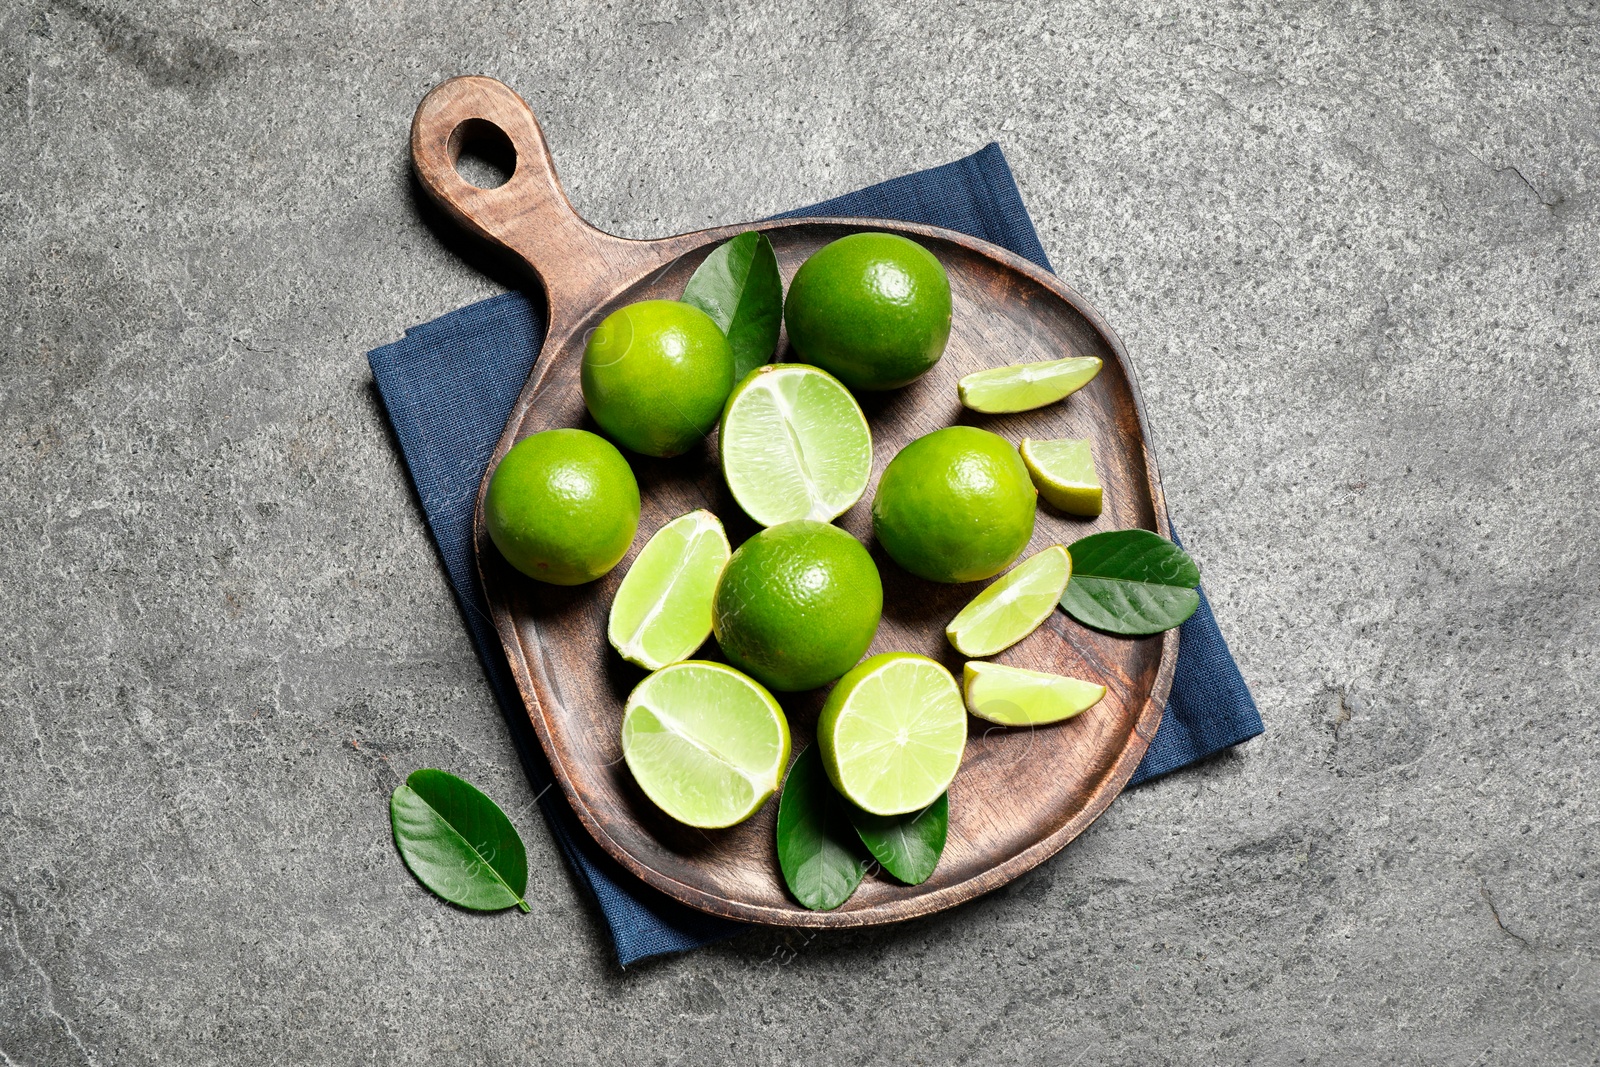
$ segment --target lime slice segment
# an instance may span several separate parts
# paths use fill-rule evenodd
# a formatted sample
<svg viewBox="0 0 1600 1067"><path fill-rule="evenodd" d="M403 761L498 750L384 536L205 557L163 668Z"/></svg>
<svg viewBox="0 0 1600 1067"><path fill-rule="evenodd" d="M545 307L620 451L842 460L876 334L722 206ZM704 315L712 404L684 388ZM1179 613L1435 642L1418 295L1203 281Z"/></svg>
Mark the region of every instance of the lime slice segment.
<svg viewBox="0 0 1600 1067"><path fill-rule="evenodd" d="M946 627L947 638L956 649L967 656L980 657L993 655L1020 641L1040 625L1057 605L1071 575L1071 560L1065 548L1057 545L1038 552L998 579L974 598Z"/></svg>
<svg viewBox="0 0 1600 1067"><path fill-rule="evenodd" d="M1044 725L1069 719L1090 708L1105 696L1107 690L1105 686L1069 677L981 661L966 663L964 670L964 688L967 708L975 717L1004 726Z"/></svg>
<svg viewBox="0 0 1600 1067"><path fill-rule="evenodd" d="M1009 413L1030 410L1060 401L1092 380L1101 369L1102 361L1096 357L1070 357L1058 360L1015 365L975 372L960 379L958 389L962 404L972 410L987 413Z"/></svg>
<svg viewBox="0 0 1600 1067"><path fill-rule="evenodd" d="M682 823L703 828L721 828L737 824L756 812L778 788L790 754L790 732L782 709L768 691L748 676L722 664L692 660L670 665L646 677L631 693L625 707L621 736L624 759L641 789L662 811Z"/></svg>
<svg viewBox="0 0 1600 1067"><path fill-rule="evenodd" d="M807 364L770 364L751 373L732 392L721 423L719 445L724 476L735 500L750 517L765 527L799 519L829 522L854 505L865 491L870 474L872 455L871 435L864 414L852 395L833 375Z"/></svg>
<svg viewBox="0 0 1600 1067"><path fill-rule="evenodd" d="M921 811L945 792L960 766L966 740L966 716L959 688L950 673L936 661L917 654L894 652L872 656L846 674L830 694L818 717L817 740L830 781L853 803L871 814L892 815Z"/></svg>
<svg viewBox="0 0 1600 1067"><path fill-rule="evenodd" d="M1095 468L1089 440L1035 440L1024 437L1019 450L1035 486L1046 501L1067 514L1083 517L1096 517L1101 514L1103 503L1102 488Z"/></svg>
<svg viewBox="0 0 1600 1067"><path fill-rule="evenodd" d="M703 508L678 517L658 530L639 553L619 587L610 610L607 639L624 659L653 671L692 655L711 634L713 604L718 580L730 556L730 547L720 520Z"/></svg>

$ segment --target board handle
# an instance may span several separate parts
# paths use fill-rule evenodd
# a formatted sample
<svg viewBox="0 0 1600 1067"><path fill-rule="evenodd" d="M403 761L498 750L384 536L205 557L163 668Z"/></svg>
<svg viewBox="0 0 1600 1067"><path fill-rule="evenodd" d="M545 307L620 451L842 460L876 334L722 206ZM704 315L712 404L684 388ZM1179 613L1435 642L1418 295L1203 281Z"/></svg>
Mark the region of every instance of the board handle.
<svg viewBox="0 0 1600 1067"><path fill-rule="evenodd" d="M663 242L630 240L605 233L580 218L562 189L541 128L527 103L504 83L486 76L462 76L445 80L426 95L417 108L411 128L411 159L420 184L451 218L478 237L507 248L526 263L538 277L549 302L551 338L572 325L567 318L595 305L621 280L638 275L640 267L666 259ZM467 181L456 168L464 147L475 141L498 142L512 154L511 177L495 189L480 188Z"/></svg>

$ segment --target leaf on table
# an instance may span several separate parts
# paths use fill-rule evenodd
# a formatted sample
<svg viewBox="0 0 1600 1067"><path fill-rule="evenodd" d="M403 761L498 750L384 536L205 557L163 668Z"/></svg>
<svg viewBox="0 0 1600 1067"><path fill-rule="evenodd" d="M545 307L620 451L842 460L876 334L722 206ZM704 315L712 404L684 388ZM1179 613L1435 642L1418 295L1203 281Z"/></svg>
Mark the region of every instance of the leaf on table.
<svg viewBox="0 0 1600 1067"><path fill-rule="evenodd" d="M708 314L727 335L734 355L736 383L758 367L770 361L776 350L781 324L783 297L782 282L773 248L765 234L749 230L719 245L698 267L685 287L683 300Z"/></svg>
<svg viewBox="0 0 1600 1067"><path fill-rule="evenodd" d="M779 864L787 887L797 901L809 910L832 910L847 901L863 878L867 861L849 817L846 803L830 782L815 744L799 754L790 770L780 798L776 833Z"/></svg>
<svg viewBox="0 0 1600 1067"><path fill-rule="evenodd" d="M527 863L524 845L510 821L494 802L466 781L437 769L418 769L392 794L390 806L394 840L409 869L428 889L448 901L473 910L499 910L513 905L529 912L526 901Z"/></svg>
<svg viewBox="0 0 1600 1067"><path fill-rule="evenodd" d="M1115 634L1139 636L1162 632L1186 621L1199 605L1199 571L1191 558L1176 544L1150 531L1135 529L1100 533L1078 540L1067 548L1072 561L1072 577L1059 603L1072 618L1086 625Z"/></svg>
<svg viewBox="0 0 1600 1067"><path fill-rule="evenodd" d="M877 861L894 877L909 885L917 885L927 880L935 870L946 841L948 826L948 792L918 812L895 816L879 816L850 805L849 816L860 839Z"/></svg>

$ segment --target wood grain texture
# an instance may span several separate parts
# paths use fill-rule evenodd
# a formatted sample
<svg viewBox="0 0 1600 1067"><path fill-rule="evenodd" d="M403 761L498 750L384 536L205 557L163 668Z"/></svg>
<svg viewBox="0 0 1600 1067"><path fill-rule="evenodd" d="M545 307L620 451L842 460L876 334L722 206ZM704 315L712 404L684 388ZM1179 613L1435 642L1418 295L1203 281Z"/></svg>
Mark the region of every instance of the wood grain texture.
<svg viewBox="0 0 1600 1067"><path fill-rule="evenodd" d="M833 239L865 229L903 234L931 249L949 272L954 298L953 331L944 357L928 375L902 390L860 396L874 436L873 479L863 500L837 521L870 548L883 576L885 609L871 652L906 650L933 656L959 677L963 660L944 640L944 625L983 585L946 586L912 577L887 558L872 538L869 507L879 474L902 445L923 434L954 423L982 426L1016 443L1023 438L1090 437L1105 491L1105 513L1095 521L1074 520L1042 503L1029 552L1103 530L1141 527L1171 536L1133 372L1119 341L1093 308L1059 279L1003 249L952 231L880 220L806 219L727 227L648 242L605 235L577 217L562 191L538 125L522 98L492 78L466 77L443 82L419 106L412 129L413 160L420 182L457 223L526 260L547 291L551 323L541 355L508 421L487 471L523 436L556 426L596 429L582 402L579 373L585 333L616 307L647 298L677 299L695 268L719 242L750 228L770 237L786 284L807 256ZM479 492L476 525L478 562L486 596L528 714L560 783L587 831L624 867L681 902L720 916L774 925L824 927L875 925L928 914L993 890L1042 862L1078 835L1108 806L1131 776L1159 724L1177 656L1178 632L1135 640L1091 632L1056 611L1040 630L995 659L1014 665L1099 680L1109 687L1104 701L1072 721L1043 728L1007 729L969 718L970 742L951 792L949 841L935 875L914 888L875 874L838 911L810 912L793 903L782 886L773 839L776 802L739 827L709 833L682 826L660 814L635 786L621 758L619 731L624 699L644 674L612 653L604 636L610 602L634 555L660 526L691 509L709 507L722 518L735 545L757 530L732 500L719 473L714 432L698 449L666 461L630 455L644 501L638 536L623 564L594 584L565 588L536 583L507 566L486 536L482 506L488 471ZM955 381L976 369L1067 356L1098 355L1106 365L1094 382L1061 404L1017 415L983 416L960 408ZM516 155L511 179L493 191L472 187L454 169L464 139L495 130L505 135ZM797 750L810 743L823 692L782 696ZM701 654L718 659L713 642Z"/></svg>

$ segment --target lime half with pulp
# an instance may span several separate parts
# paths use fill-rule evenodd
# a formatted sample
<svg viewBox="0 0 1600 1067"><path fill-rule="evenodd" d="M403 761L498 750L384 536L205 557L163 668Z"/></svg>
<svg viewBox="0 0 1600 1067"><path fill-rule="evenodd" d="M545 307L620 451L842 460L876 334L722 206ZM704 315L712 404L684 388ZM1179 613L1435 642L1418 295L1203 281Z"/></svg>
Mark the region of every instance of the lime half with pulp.
<svg viewBox="0 0 1600 1067"><path fill-rule="evenodd" d="M620 736L625 760L640 788L662 811L682 823L703 828L721 828L737 824L756 812L779 787L790 753L790 731L780 706L767 690L748 676L722 664L692 660L670 665L646 677L628 697Z"/></svg>
<svg viewBox="0 0 1600 1067"><path fill-rule="evenodd" d="M1023 726L1044 725L1069 719L1090 708L1105 696L1107 690L1105 686L1069 677L982 661L966 663L964 670L964 685L967 708L975 717L1004 726Z"/></svg>
<svg viewBox="0 0 1600 1067"><path fill-rule="evenodd" d="M683 515L662 527L644 546L625 576L610 607L608 641L624 659L653 671L692 655L709 637L712 627L712 610L717 584L732 551L721 523L711 512L701 509Z"/></svg>
<svg viewBox="0 0 1600 1067"><path fill-rule="evenodd" d="M1086 385L1099 373L1103 363L1098 357L1070 357L1064 359L1008 366L976 372L959 379L958 390L962 404L972 410L987 413L1010 413L1031 410L1057 402Z"/></svg>
<svg viewBox="0 0 1600 1067"><path fill-rule="evenodd" d="M765 527L803 518L827 523L854 505L866 489L871 468L872 446L867 420L851 393L834 376L811 365L775 364L757 368L736 387L729 399L718 434L723 474L736 501L751 518Z"/></svg>
<svg viewBox="0 0 1600 1067"><path fill-rule="evenodd" d="M1035 440L1025 437L1018 449L1040 495L1049 503L1067 514L1091 518L1101 515L1104 494L1095 467L1089 440Z"/></svg>
<svg viewBox="0 0 1600 1067"><path fill-rule="evenodd" d="M911 653L891 652L871 657L844 675L827 699L818 718L817 741L829 778L844 796L863 810L880 816L919 812L945 792L960 766L966 740L966 715L959 688L950 673L933 659Z"/></svg>
<svg viewBox="0 0 1600 1067"><path fill-rule="evenodd" d="M1043 623L1057 605L1071 575L1071 560L1065 548L1057 545L1038 552L998 579L974 598L946 627L947 638L957 650L968 656L980 657L993 655L1020 641Z"/></svg>

